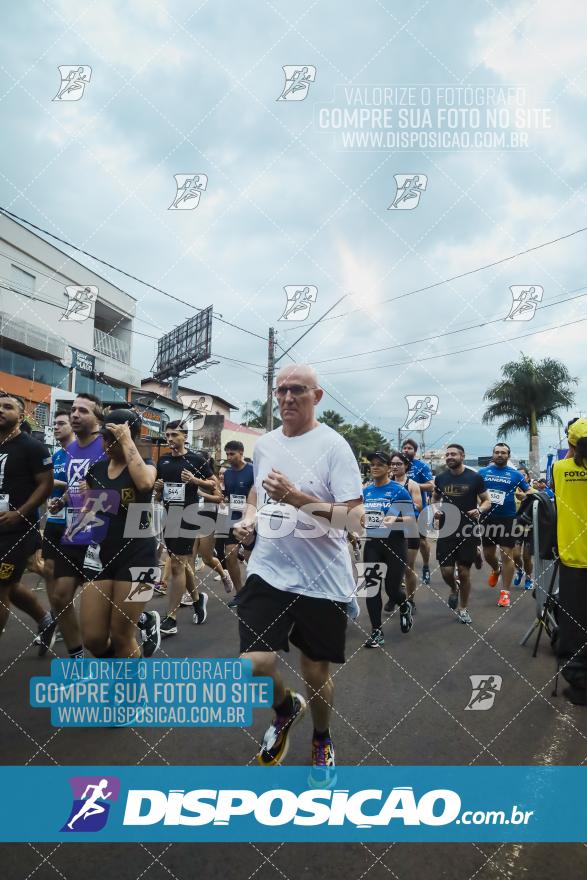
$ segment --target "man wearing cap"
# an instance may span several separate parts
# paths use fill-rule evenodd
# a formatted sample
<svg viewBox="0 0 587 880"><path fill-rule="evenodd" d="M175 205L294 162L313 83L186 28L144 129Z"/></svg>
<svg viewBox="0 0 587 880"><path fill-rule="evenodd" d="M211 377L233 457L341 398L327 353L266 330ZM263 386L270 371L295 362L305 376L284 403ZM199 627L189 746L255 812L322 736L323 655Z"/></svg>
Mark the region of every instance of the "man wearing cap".
<svg viewBox="0 0 587 880"><path fill-rule="evenodd" d="M412 625L412 610L402 586L407 554L407 530L410 524L415 525L414 513L411 496L405 488L389 477L390 455L384 451L377 451L367 456L371 466L372 482L363 488L365 539L364 562L380 567L386 592L391 604L399 606L401 632L408 633ZM384 646L381 615L382 611L381 586L375 595L367 597L367 608L373 632L364 644L365 648L375 648Z"/></svg>
<svg viewBox="0 0 587 880"><path fill-rule="evenodd" d="M557 535L559 562L559 634L558 654L563 664L562 673L569 685L562 693L575 705L587 705L587 418L579 418L568 427L569 457L553 463L552 478L557 508Z"/></svg>

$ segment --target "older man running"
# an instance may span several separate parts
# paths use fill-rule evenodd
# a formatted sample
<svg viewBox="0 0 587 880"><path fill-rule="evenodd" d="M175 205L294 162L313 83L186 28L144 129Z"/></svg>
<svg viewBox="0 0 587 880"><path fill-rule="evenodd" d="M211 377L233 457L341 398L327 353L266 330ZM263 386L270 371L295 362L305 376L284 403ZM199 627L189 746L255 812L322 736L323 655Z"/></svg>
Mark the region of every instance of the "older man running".
<svg viewBox="0 0 587 880"><path fill-rule="evenodd" d="M293 364L279 372L275 391L283 426L259 438L254 451L254 484L248 496L248 510L234 532L245 545L255 542L248 566L248 578L239 595L238 613L241 653L252 661L254 674L273 678L275 718L266 732L257 760L264 766L280 763L287 753L289 732L307 707L303 695L285 688L277 666L277 651L289 649L289 641L301 651L301 671L307 687L314 729L312 743L312 775L317 784L328 785L335 777L334 748L329 729L333 697L330 663L345 663L346 610L355 588L345 529L358 531L362 508L362 488L359 468L349 445L338 433L316 420L315 409L323 395L315 371L307 365Z"/></svg>

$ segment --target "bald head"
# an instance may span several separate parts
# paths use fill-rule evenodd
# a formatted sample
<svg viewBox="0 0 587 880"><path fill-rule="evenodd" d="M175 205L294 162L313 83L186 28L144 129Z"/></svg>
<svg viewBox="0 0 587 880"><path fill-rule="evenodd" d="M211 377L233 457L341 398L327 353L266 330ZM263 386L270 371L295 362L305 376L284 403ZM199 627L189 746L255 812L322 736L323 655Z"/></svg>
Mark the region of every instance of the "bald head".
<svg viewBox="0 0 587 880"><path fill-rule="evenodd" d="M312 429L318 424L314 415L315 408L323 396L323 392L318 383L318 378L314 369L306 364L291 364L280 370L276 382L276 395L282 421L282 430L286 436L296 436Z"/></svg>
<svg viewBox="0 0 587 880"><path fill-rule="evenodd" d="M311 388L320 388L317 374L313 367L307 364L292 364L283 368L277 375L277 385L284 383L296 383L305 385Z"/></svg>

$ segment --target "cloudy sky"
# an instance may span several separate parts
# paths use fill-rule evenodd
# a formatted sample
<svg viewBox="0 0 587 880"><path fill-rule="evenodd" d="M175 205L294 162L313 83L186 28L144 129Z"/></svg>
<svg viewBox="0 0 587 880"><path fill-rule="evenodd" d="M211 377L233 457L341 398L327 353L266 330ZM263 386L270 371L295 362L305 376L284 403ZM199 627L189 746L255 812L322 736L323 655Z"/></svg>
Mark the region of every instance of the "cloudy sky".
<svg viewBox="0 0 587 880"><path fill-rule="evenodd" d="M481 425L484 390L499 377L501 364L526 354L559 357L578 378L584 373L585 323L587 281L585 232L536 248L587 226L584 135L587 67L582 36L587 28L587 6L573 2L411 2L368 0L361 4L333 2L134 0L24 2L5 9L0 90L3 119L3 156L0 181L1 205L200 308L212 304L216 314L262 337L275 325L282 350L342 297L347 297L291 351L297 360L316 362L326 391L325 404L352 421L368 420L393 437L406 418L406 395L438 395L440 408L425 436L429 446L453 436L475 454L484 454L493 444L496 429ZM243 406L264 393L265 341L214 321L213 351L220 363L193 380L198 387ZM388 87L386 131L399 132L401 100L409 109L408 130L456 132L462 140L447 149L395 149L342 141L333 109L371 108L380 88ZM109 270L98 270L138 299L133 364L148 375L159 337L195 312ZM526 115L510 118L499 131L525 133L527 149L463 147L463 133L474 134L476 122L469 109L451 130L444 95L457 94L466 102L466 87L477 87L475 103L485 130L487 106L505 88ZM175 195L174 174L205 173L209 183L195 210L167 211ZM58 65L89 65L93 73L81 101L52 101L59 87ZM281 321L287 285L318 287L309 322ZM531 321L506 321L514 285L543 287L543 300ZM412 210L388 210L396 195L395 175L426 175L427 187ZM303 100L277 100L284 89L284 65L316 71ZM532 248L531 252L455 280L450 279ZM576 411L587 410L585 382L578 386ZM542 451L557 440L556 429L542 430ZM516 436L512 445L522 456L528 447L524 436ZM370 114L363 130L371 131L376 123Z"/></svg>

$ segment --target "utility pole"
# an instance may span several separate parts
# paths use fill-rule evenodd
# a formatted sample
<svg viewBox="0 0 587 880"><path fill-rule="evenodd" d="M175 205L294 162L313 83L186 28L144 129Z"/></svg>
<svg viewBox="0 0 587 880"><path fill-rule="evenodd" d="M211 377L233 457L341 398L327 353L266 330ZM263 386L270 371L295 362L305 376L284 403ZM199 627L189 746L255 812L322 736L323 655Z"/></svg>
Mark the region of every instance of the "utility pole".
<svg viewBox="0 0 587 880"><path fill-rule="evenodd" d="M275 331L273 327L269 327L268 350L267 390L266 431L273 431L273 391L275 364Z"/></svg>
<svg viewBox="0 0 587 880"><path fill-rule="evenodd" d="M398 428L398 439L397 450L400 451L401 451L401 445L402 447L401 438L401 428Z"/></svg>

